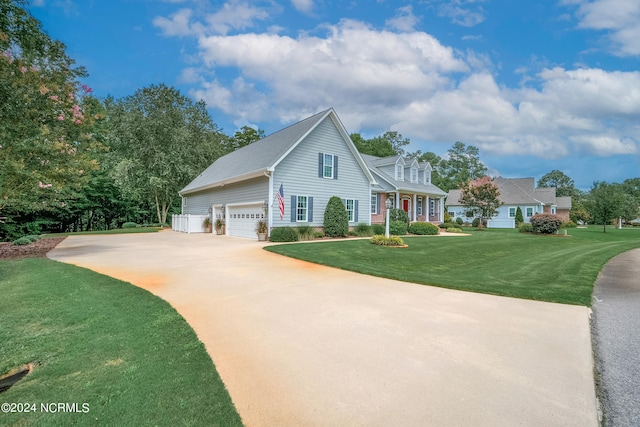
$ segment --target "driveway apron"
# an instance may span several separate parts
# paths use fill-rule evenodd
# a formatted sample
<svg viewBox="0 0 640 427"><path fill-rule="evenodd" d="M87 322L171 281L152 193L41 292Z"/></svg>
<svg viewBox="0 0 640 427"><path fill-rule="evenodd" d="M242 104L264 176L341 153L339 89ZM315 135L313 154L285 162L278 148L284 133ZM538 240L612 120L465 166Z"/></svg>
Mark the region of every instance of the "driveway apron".
<svg viewBox="0 0 640 427"><path fill-rule="evenodd" d="M246 426L598 426L588 308L539 302L456 291L367 276L287 258L262 250L263 244L251 240L206 234L184 234L167 231L155 234L143 234L69 237L48 255L53 259L85 267L135 284L167 300L187 320L204 343Z"/></svg>
<svg viewBox="0 0 640 427"><path fill-rule="evenodd" d="M640 248L615 256L601 271L595 283L593 309L593 333L596 362L600 378L600 397L607 426L640 426L640 367L637 362L640 351Z"/></svg>

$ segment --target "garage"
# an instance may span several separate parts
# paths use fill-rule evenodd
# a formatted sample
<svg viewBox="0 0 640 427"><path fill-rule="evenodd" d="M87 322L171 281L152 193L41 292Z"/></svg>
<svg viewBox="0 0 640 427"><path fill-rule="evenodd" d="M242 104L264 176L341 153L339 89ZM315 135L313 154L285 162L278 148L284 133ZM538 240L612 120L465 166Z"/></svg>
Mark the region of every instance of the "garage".
<svg viewBox="0 0 640 427"><path fill-rule="evenodd" d="M227 228L227 233L232 236L257 239L256 225L258 221L264 218L263 203L258 204L252 204L232 206L227 205L228 211L226 224Z"/></svg>

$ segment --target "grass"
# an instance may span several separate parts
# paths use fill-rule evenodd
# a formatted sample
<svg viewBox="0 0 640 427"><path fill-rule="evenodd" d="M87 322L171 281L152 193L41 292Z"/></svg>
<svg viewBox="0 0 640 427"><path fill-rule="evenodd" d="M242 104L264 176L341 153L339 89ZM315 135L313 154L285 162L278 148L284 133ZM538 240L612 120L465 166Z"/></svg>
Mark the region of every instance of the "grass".
<svg viewBox="0 0 640 427"><path fill-rule="evenodd" d="M162 231L163 227L138 227L136 228L124 228L106 230L90 231L71 232L57 233L51 233L43 235L44 238L59 237L74 235L89 235L112 234L121 234L144 233L150 233Z"/></svg>
<svg viewBox="0 0 640 427"><path fill-rule="evenodd" d="M30 362L38 362L35 370L0 396L0 403L37 403L38 413L2 413L2 425L209 425L240 426L241 421L221 380L203 345L185 321L168 303L133 285L95 273L89 270L41 258L28 258L12 261L0 261L0 309L3 318L0 333L0 375ZM40 404L54 402L88 404L89 413L40 413Z"/></svg>
<svg viewBox="0 0 640 427"><path fill-rule="evenodd" d="M594 283L598 273L609 259L625 251L640 247L640 229L609 229L604 234L601 228L569 229L570 237L546 236L519 233L514 230L493 230L473 231L470 237L407 237L402 239L410 246L405 249L391 249L371 244L368 240L362 240L269 246L264 249L280 254L316 263L366 274L422 284L483 293L544 301L589 306Z"/></svg>

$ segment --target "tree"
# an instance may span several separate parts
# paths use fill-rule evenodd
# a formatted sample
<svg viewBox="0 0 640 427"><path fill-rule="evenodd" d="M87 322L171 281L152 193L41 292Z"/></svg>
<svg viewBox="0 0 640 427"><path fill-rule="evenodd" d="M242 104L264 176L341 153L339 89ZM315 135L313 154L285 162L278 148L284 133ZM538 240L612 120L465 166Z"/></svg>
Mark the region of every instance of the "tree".
<svg viewBox="0 0 640 427"><path fill-rule="evenodd" d="M554 170L544 175L538 182L538 187L545 188L556 187L556 196L560 197L569 196L574 196L576 190L574 184L574 180L569 177L559 170Z"/></svg>
<svg viewBox="0 0 640 427"><path fill-rule="evenodd" d="M481 226L487 222L490 218L497 214L498 208L503 204L499 199L500 194L498 188L488 176L484 176L464 183L461 187L462 191L460 201L464 207L476 217L479 217Z"/></svg>
<svg viewBox="0 0 640 427"><path fill-rule="evenodd" d="M461 142L456 142L448 151L448 158L442 161L440 165L442 182L441 188L445 191L453 189L461 188L462 184L482 177L487 173L487 167L480 161L478 148L471 146L467 146Z"/></svg>
<svg viewBox="0 0 640 427"><path fill-rule="evenodd" d="M524 221L523 213L520 207L518 205L516 212L515 221L517 226L525 222Z"/></svg>
<svg viewBox="0 0 640 427"><path fill-rule="evenodd" d="M229 139L229 143L228 152L231 152L264 138L265 134L264 130L259 129L255 129L247 126L243 126L239 131L236 131L234 135Z"/></svg>
<svg viewBox="0 0 640 427"><path fill-rule="evenodd" d="M624 204L627 203L627 199L620 187L615 185L596 181L591 189L586 203L591 216L597 223L603 223L603 232L606 232L606 225L616 218L620 217L623 212Z"/></svg>
<svg viewBox="0 0 640 427"><path fill-rule="evenodd" d="M111 146L116 156L113 175L125 196L135 200L148 201L154 206L158 222L166 223L167 215L172 206L179 200L178 192L223 153L227 137L220 132L209 116L204 101L195 103L181 94L177 89L162 84L157 86L153 85L139 90L133 95L115 102L109 114L114 127L114 137Z"/></svg>
<svg viewBox="0 0 640 427"><path fill-rule="evenodd" d="M360 153L379 157L383 157L399 155L404 155L405 152L404 147L410 144L410 140L407 138L403 138L401 134L396 131L388 131L381 135L368 140L364 139L360 134L356 133L349 135Z"/></svg>
<svg viewBox="0 0 640 427"><path fill-rule="evenodd" d="M330 237L343 237L347 235L348 229L348 215L345 206L340 198L336 196L332 196L327 203L324 214L323 225L324 234Z"/></svg>
<svg viewBox="0 0 640 427"><path fill-rule="evenodd" d="M86 76L85 69L74 65L75 61L66 55L64 44L51 38L42 31L41 24L26 11L26 2L21 0L0 0L0 211L9 212L15 217L26 216L33 218L41 212L50 212L65 206L76 199L98 164L93 155L103 149L101 142L93 136L93 127L96 121L103 119L94 113L90 88L77 82L79 78Z"/></svg>

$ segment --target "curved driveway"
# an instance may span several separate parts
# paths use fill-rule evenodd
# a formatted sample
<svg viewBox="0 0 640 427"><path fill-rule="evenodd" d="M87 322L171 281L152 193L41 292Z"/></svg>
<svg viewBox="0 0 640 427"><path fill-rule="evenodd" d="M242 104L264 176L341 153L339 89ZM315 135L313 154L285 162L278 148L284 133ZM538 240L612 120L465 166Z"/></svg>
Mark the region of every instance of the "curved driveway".
<svg viewBox="0 0 640 427"><path fill-rule="evenodd" d="M593 307L593 331L595 352L600 381L601 400L607 426L640 426L640 367L638 361L640 350L640 248L615 256L601 271L595 284Z"/></svg>
<svg viewBox="0 0 640 427"><path fill-rule="evenodd" d="M207 348L246 426L543 426L598 426L588 308L515 299L436 288L372 277L298 261L264 251L259 242L229 237L166 231L161 233L69 237L48 255L53 259L78 265L133 283L150 291L171 303L189 322Z"/></svg>

